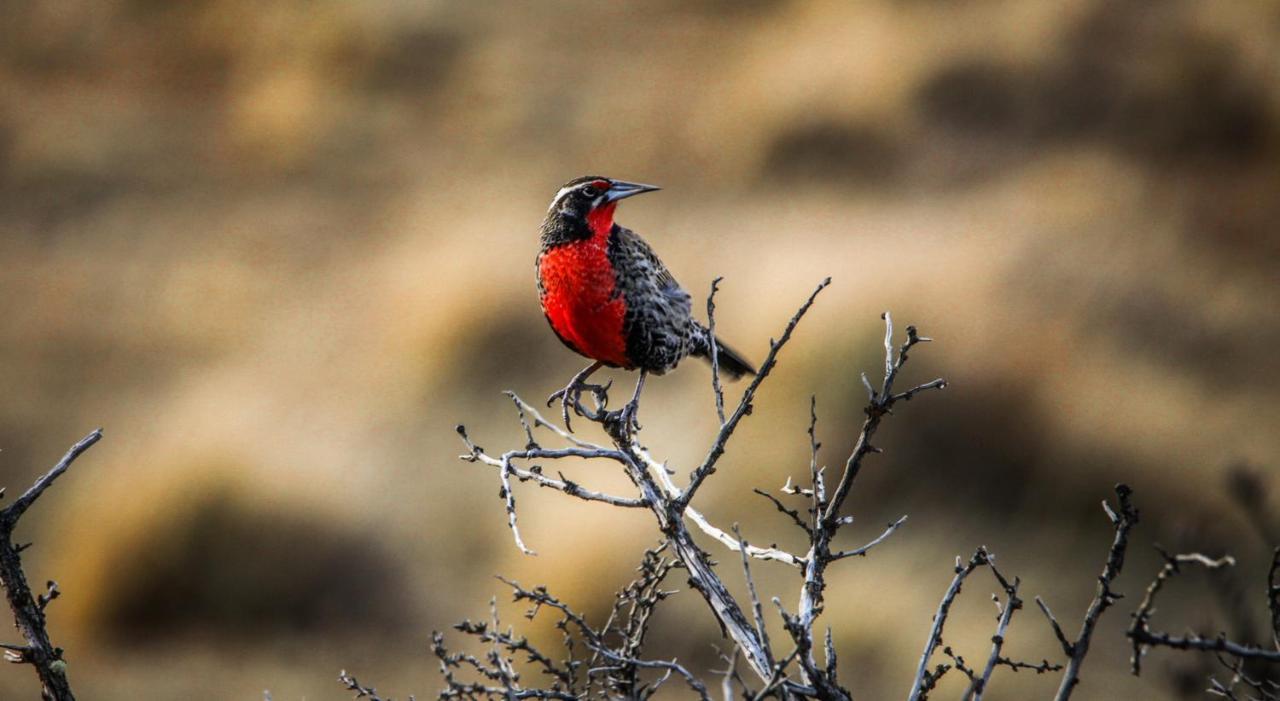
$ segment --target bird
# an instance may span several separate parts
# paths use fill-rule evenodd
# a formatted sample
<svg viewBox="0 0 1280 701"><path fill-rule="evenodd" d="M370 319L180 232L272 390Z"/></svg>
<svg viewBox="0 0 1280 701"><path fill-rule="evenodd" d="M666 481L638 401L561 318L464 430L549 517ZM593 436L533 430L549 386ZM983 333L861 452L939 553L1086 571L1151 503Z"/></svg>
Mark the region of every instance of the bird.
<svg viewBox="0 0 1280 701"><path fill-rule="evenodd" d="M692 300L649 245L636 232L616 224L614 216L620 200L661 189L655 186L596 176L583 176L568 181L555 193L540 229L540 246L535 263L538 293L542 309L553 332L568 348L593 361L546 401L549 407L559 398L564 420L569 431L569 410L584 390L599 386L587 385L585 380L602 367L640 371L633 397L618 417L627 431L640 426L634 421L639 398L647 374L661 375L674 369L685 356L696 356L710 361L714 349L717 369L732 381L757 372L745 357L715 337L707 327L692 317Z"/></svg>

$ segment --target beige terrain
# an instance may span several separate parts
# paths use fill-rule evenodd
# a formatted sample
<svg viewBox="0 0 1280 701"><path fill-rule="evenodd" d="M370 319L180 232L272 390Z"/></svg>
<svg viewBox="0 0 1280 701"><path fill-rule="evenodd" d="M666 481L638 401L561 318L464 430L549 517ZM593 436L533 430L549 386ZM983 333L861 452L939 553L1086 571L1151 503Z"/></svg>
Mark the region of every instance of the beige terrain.
<svg viewBox="0 0 1280 701"><path fill-rule="evenodd" d="M824 462L838 466L851 445L865 399L858 373L881 367L882 310L936 340L913 356L907 380L947 377L950 387L897 410L851 499L853 546L905 513L907 525L868 557L840 564L827 605L847 684L864 700L904 696L954 557L983 543L1075 629L1111 539L1099 503L1120 480L1134 485L1143 516L1119 590L1129 596L1104 618L1075 699L1201 698L1210 663L1159 650L1139 680L1128 675L1127 617L1160 562L1150 545L1236 554L1247 608L1262 625L1261 583L1270 552L1228 493L1226 476L1243 463L1276 488L1280 386L1280 11L1274 3L933 1L553 3L19 0L0 7L0 485L20 490L92 427L107 435L30 514L21 533L31 580L57 579L64 593L49 613L79 695L94 699L342 699L335 676L344 667L397 697L431 698L440 683L429 635L507 598L496 572L549 588L597 616L658 534L648 519L519 485L521 526L537 558L514 548L493 473L457 460L459 421L488 449L524 444L505 389L544 398L582 365L548 330L537 305L531 266L547 201L565 179L593 172L665 187L622 204L617 219L646 237L697 300L723 275L716 322L724 337L758 362L798 304L824 275L835 280L801 327L702 499L705 512L761 542L795 535L751 487L775 488L807 471L808 396L817 393ZM693 360L647 386L642 412L645 442L683 475L703 453L716 425L707 368ZM720 633L695 594L685 592L659 611L651 649L708 671ZM1231 612L1198 575L1178 581L1156 620L1170 629L1232 630ZM985 576L958 605L947 641L972 659L985 658L993 623ZM1010 652L1034 661L1060 653L1038 611L1028 606L1011 627ZM1058 678L1000 670L988 699L1046 698ZM764 562L755 568L763 590L793 604L799 579ZM32 671L9 665L0 672L0 698L35 698ZM630 487L622 475L575 463L573 478L621 492ZM525 628L538 641L558 640L547 621ZM940 697L959 697L960 677L945 680Z"/></svg>

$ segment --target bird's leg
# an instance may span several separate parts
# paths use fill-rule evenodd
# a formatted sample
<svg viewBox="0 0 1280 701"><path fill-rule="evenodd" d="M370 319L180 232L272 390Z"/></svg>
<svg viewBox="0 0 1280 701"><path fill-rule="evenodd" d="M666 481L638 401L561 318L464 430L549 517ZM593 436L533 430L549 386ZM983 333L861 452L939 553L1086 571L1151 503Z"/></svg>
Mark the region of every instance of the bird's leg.
<svg viewBox="0 0 1280 701"><path fill-rule="evenodd" d="M642 429L636 417L638 410L639 400L647 374L647 370L641 369L634 393L632 399L622 408L621 417L624 427L629 427L637 432Z"/></svg>
<svg viewBox="0 0 1280 701"><path fill-rule="evenodd" d="M546 403L549 408L557 399L561 399L562 413L566 431L572 432L570 424L570 405L578 405L583 389L592 389L592 386L586 385L585 380L604 365L601 361L596 361L576 374L565 387L550 395Z"/></svg>

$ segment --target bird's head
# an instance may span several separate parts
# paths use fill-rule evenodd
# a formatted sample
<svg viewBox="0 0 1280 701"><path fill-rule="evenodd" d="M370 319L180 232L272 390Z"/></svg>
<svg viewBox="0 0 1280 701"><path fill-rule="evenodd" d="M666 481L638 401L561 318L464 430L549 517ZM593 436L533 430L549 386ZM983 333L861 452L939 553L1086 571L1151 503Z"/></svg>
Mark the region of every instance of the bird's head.
<svg viewBox="0 0 1280 701"><path fill-rule="evenodd" d="M551 202L543 228L544 236L550 234L558 238L577 239L608 233L613 225L613 215L619 201L631 196L660 189L655 186L622 181L600 176L583 176L570 181L560 188Z"/></svg>

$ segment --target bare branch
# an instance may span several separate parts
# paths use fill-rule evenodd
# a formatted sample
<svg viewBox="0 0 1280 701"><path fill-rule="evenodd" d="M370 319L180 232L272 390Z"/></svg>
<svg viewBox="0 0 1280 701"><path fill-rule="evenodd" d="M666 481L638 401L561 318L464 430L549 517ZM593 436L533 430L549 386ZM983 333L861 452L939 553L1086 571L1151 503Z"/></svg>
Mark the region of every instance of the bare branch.
<svg viewBox="0 0 1280 701"><path fill-rule="evenodd" d="M1206 638L1196 634L1179 637L1171 636L1166 633L1143 631L1135 632L1134 639L1147 646L1164 646L1176 649L1222 652L1244 659L1255 659L1270 662L1280 662L1280 651L1269 650L1257 646L1233 642L1223 633L1213 638Z"/></svg>
<svg viewBox="0 0 1280 701"><path fill-rule="evenodd" d="M745 685L737 672L737 649L732 650L731 655L727 656L719 652L717 647L717 651L721 659L726 662L726 667L724 671L712 670L722 675L721 684L721 692L723 701L733 701L734 696L733 689L733 684L736 680L745 690Z"/></svg>
<svg viewBox="0 0 1280 701"><path fill-rule="evenodd" d="M885 540L895 532L898 528L904 524L908 517L904 515L887 526L884 532L871 541L860 547L852 550L844 551L834 553L829 557L832 561L855 556L865 556L868 551Z"/></svg>
<svg viewBox="0 0 1280 701"><path fill-rule="evenodd" d="M706 478L715 471L716 464L741 419L750 412L755 393L761 384L769 375L776 364L778 355L789 340L797 325L811 307L819 293L830 284L832 278L828 277L822 281L792 317L778 340L771 342L769 351L756 376L748 386L732 415L723 423L704 460L692 473L689 484L675 504L678 510L685 508Z"/></svg>
<svg viewBox="0 0 1280 701"><path fill-rule="evenodd" d="M1063 665L1051 663L1046 659L1039 663L1030 663L1014 660L1004 657L1000 657L997 662L999 665L1008 666L1015 672L1021 669L1025 669L1034 671L1038 674L1043 674L1052 671L1060 671L1064 669Z"/></svg>
<svg viewBox="0 0 1280 701"><path fill-rule="evenodd" d="M1102 614L1121 597L1111 589L1111 584L1119 574L1123 566L1130 530L1137 524L1139 516L1137 509L1131 503L1132 490L1126 485L1120 483L1115 487L1119 509L1118 513L1111 508L1104 499L1102 503L1104 510L1115 527L1114 539L1102 572L1098 579L1097 591L1087 610L1077 639L1070 646L1069 661L1054 701L1065 701L1069 699L1079 681L1079 672L1089 649L1091 638L1098 620Z"/></svg>
<svg viewBox="0 0 1280 701"><path fill-rule="evenodd" d="M479 462L498 468L500 473L508 472L522 482L532 482L541 487L553 489L587 501L596 501L624 508L641 508L649 505L644 499L617 496L591 490L563 477L559 479L548 477L537 466L527 469L518 468L512 461L518 459L560 459L569 458L592 459L601 458L622 462L627 460L620 452L596 447L581 447L558 449L547 449L541 448L507 452L496 458L489 455L472 443L463 426L457 426L459 433L472 452L459 456L463 460L469 462Z"/></svg>
<svg viewBox="0 0 1280 701"><path fill-rule="evenodd" d="M77 458L101 439L103 430L99 428L91 432L71 447L63 457L55 466L36 481L29 489L0 512L0 527L11 531L19 519L26 511L53 482L66 472Z"/></svg>
<svg viewBox="0 0 1280 701"><path fill-rule="evenodd" d="M709 522L702 514L692 507L686 507L685 514L699 529L733 551L740 551L743 544L732 536ZM780 562L795 567L804 567L805 559L775 547L765 548L747 544L745 553L755 559Z"/></svg>
<svg viewBox="0 0 1280 701"><path fill-rule="evenodd" d="M886 311L882 316L886 325L885 344L885 374L880 391L872 389L867 381L870 400L865 410L866 418L854 447L846 461L840 480L830 501L825 507L822 518L827 528L833 532L840 527L839 512L861 468L863 458L868 454L881 451L872 445L871 441L883 417L890 413L895 403L900 400L908 400L916 394L927 389L942 389L946 387L946 381L940 378L897 395L893 393L894 381L908 359L909 352L916 344L932 340L919 336L916 327L908 325L906 340L895 358L892 338L893 326L891 315Z"/></svg>
<svg viewBox="0 0 1280 701"><path fill-rule="evenodd" d="M773 674L766 682L765 686L756 694L752 697L752 701L760 701L775 693L777 689L785 684L786 678L785 673L786 667L790 665L800 653L798 647L786 658L782 660L775 665Z"/></svg>
<svg viewBox="0 0 1280 701"><path fill-rule="evenodd" d="M955 568L955 575L938 607L933 619L933 624L918 666L916 675L909 696L909 701L919 701L925 697L946 670L940 665L938 671L930 672L929 662L936 648L941 644L943 629L952 604L960 592L964 579L977 568L989 563L989 556L985 548L981 547L976 550L967 563L962 564L958 556Z"/></svg>
<svg viewBox="0 0 1280 701"><path fill-rule="evenodd" d="M887 381L894 375L895 369L895 364L893 342L893 323L890 313L887 311L882 314L882 318L885 322L885 334L884 338L885 358L884 376Z"/></svg>
<svg viewBox="0 0 1280 701"><path fill-rule="evenodd" d="M742 537L736 522L733 527L734 534L738 541L744 576L753 613L755 626L765 655L770 665L774 665L772 650L763 615L762 607L750 569L750 561L747 554L747 543Z"/></svg>
<svg viewBox="0 0 1280 701"><path fill-rule="evenodd" d="M972 668L968 666L963 657L958 654L949 646L944 646L942 651L946 656L952 660L952 668L964 674L970 681L971 685L977 682L979 678L976 671Z"/></svg>
<svg viewBox="0 0 1280 701"><path fill-rule="evenodd" d="M1011 585L1001 577L996 569L992 567L992 571L1000 582L1007 600L1000 612L996 631L992 638L992 648L986 665L980 676L972 682L965 697L974 701L981 701L984 693L988 689L990 679L996 666L1000 665L1002 649L1013 614L1022 607L1023 603L1017 595L1020 582L1016 577ZM996 598L997 607L1000 603Z"/></svg>
<svg viewBox="0 0 1280 701"><path fill-rule="evenodd" d="M499 474L502 485L501 494L505 501L505 507L508 518L508 524L513 536L516 545L526 555L537 555L524 544L518 528L515 497L511 487L510 478L512 471L510 458L505 457L500 461Z"/></svg>
<svg viewBox="0 0 1280 701"><path fill-rule="evenodd" d="M666 499L673 500L679 498L681 491L672 480L669 472L664 465L658 463L642 448L636 447L635 453L645 465L648 472L660 487ZM737 553L743 544L728 533L712 524L703 514L690 505L683 514L703 532L716 540L732 551ZM804 561L799 557L775 547L765 548L747 544L746 554L756 559L777 561L796 567L803 567Z"/></svg>
<svg viewBox="0 0 1280 701"><path fill-rule="evenodd" d="M44 697L56 701L74 701L74 696L66 672L67 665L63 658L63 650L53 645L46 628L45 608L59 594L56 583L49 581L46 594L34 597L22 566L20 553L26 547L13 544L13 532L22 516L30 507L72 464L81 455L102 438L102 429L96 429L72 446L53 468L42 476L23 494L7 507L0 511L0 578L17 627L27 642L26 646L7 646L6 658L11 661L33 664L42 684Z"/></svg>
<svg viewBox="0 0 1280 701"><path fill-rule="evenodd" d="M523 400L519 395L508 389L505 393L513 400L521 412L533 419L532 425L533 429L546 428L561 438L578 447L596 450L608 450L605 447L582 439L545 418L536 407Z"/></svg>
<svg viewBox="0 0 1280 701"><path fill-rule="evenodd" d="M1211 676L1210 681L1210 688L1205 691L1211 695L1216 696L1234 701L1238 701L1239 697L1235 695L1232 689L1224 686Z"/></svg>
<svg viewBox="0 0 1280 701"><path fill-rule="evenodd" d="M810 421L807 432L810 440L810 469L811 487L808 493L812 499L811 514L816 527L826 504L826 492L823 474L825 467L818 467L818 454L822 444L817 440L816 431L817 418L816 409L816 396L811 395L810 410ZM782 491L787 491L785 486ZM793 493L804 493L801 491Z"/></svg>
<svg viewBox="0 0 1280 701"><path fill-rule="evenodd" d="M1049 623L1066 656L1070 658L1073 654L1073 644L1067 638L1058 621L1048 606L1040 596L1036 596L1035 601L1045 616Z"/></svg>
<svg viewBox="0 0 1280 701"><path fill-rule="evenodd" d="M945 379L938 378L916 386L910 389L900 393L891 396L891 400L895 403L899 401L909 401L917 394L932 389L944 389L947 384Z"/></svg>
<svg viewBox="0 0 1280 701"><path fill-rule="evenodd" d="M363 685L353 676L349 674L346 670L341 670L338 680L346 690L355 692L354 698L359 699L369 699L369 701L392 701L391 698L379 696L374 687L367 687Z"/></svg>
<svg viewBox="0 0 1280 701"><path fill-rule="evenodd" d="M527 439L526 445L526 449L536 449L540 447L535 438L530 424L521 402L513 391L508 390L504 392L514 403L520 423Z"/></svg>
<svg viewBox="0 0 1280 701"><path fill-rule="evenodd" d="M1250 697L1250 701L1280 701L1280 683L1270 679L1256 679L1249 676L1245 671L1245 660L1238 658L1227 659L1220 654L1216 656L1221 665L1233 673L1229 684L1224 687L1211 677L1210 680L1211 686L1208 691L1213 694L1215 690L1226 691L1217 695L1228 698L1238 698L1232 693L1237 685L1243 684L1258 696Z"/></svg>
<svg viewBox="0 0 1280 701"><path fill-rule="evenodd" d="M50 580L46 582L46 593L37 596L37 602L39 609L43 612L52 601L60 596L61 592L56 581Z"/></svg>
<svg viewBox="0 0 1280 701"><path fill-rule="evenodd" d="M1173 555L1158 549L1165 562L1146 590L1144 597L1133 616L1127 635L1133 644L1133 653L1131 657L1131 671L1136 676L1141 673L1141 661L1146 652L1143 633L1149 633L1148 623L1154 611L1155 599L1167 581L1181 572L1180 565L1194 563L1200 564L1209 569L1216 569L1221 567L1234 565L1234 559L1227 557L1215 560L1198 553Z"/></svg>
<svg viewBox="0 0 1280 701"><path fill-rule="evenodd" d="M614 661L639 667L662 669L677 673L684 678L689 687L695 692L702 701L710 701L710 697L704 684L695 676L684 667L675 661L655 660L642 660L620 656L606 648L601 648L593 650Z"/></svg>
<svg viewBox="0 0 1280 701"><path fill-rule="evenodd" d="M590 626L584 617L541 587L529 590L510 580L498 578L512 588L515 601L530 601L534 606L526 616L532 619L543 605L558 610L563 616L562 628L572 625L581 636L586 647L606 664L592 666L587 675L609 674L609 691L643 699L659 686L672 674L678 674L701 699L709 701L707 689L690 671L674 660L646 660L636 656L647 628L652 607L667 595L657 587L675 563L661 560L657 554L667 546L663 545L646 553L641 568L641 577L623 590L608 623L599 629ZM497 628L496 622L488 629L473 624L459 629L487 640L497 640L507 651L521 651L560 680L562 684L549 691L566 694L562 696L545 696L539 698L578 698L564 691L573 687L569 664L559 668L545 656L533 649L526 639L489 632ZM638 669L660 669L667 673L641 693L632 671ZM516 690L513 681L504 680L504 687L514 690L515 698L522 698L521 693L532 694L530 689ZM605 642L613 634L621 639L621 646L616 648ZM627 620L620 623L619 614L623 605L630 605L629 611L621 616ZM448 659L465 661L466 656L454 655Z"/></svg>
<svg viewBox="0 0 1280 701"><path fill-rule="evenodd" d="M1140 674L1142 659L1152 647L1163 646L1177 649L1222 652L1240 659L1254 659L1280 663L1280 652L1229 640L1225 633L1209 638L1194 633L1183 636L1172 636L1167 633L1151 631L1149 624L1154 611L1156 597L1170 579L1181 572L1181 565L1196 564L1210 570L1214 570L1235 565L1235 560L1229 556L1213 559L1199 553L1171 555L1162 551L1165 563L1147 588L1145 596L1134 614L1127 634L1133 645L1131 668L1135 675Z"/></svg>
<svg viewBox="0 0 1280 701"><path fill-rule="evenodd" d="M710 292L707 299L707 307L708 329L712 340L710 344L710 358L712 370L712 383L716 409L719 425L723 428L726 422L724 407L723 389L720 381L719 370L718 345L714 340L716 327L714 314L715 310L714 298L718 289L718 285L724 278L717 277L712 281Z"/></svg>
<svg viewBox="0 0 1280 701"><path fill-rule="evenodd" d="M608 385L583 385L581 375L561 393L578 414L601 425L614 444L612 449L587 443L546 420L511 392L526 437L525 449L491 456L458 429L469 451L460 458L498 468L509 525L519 548L528 551L521 540L516 521L512 478L563 491L583 499L630 507L648 506L675 556L689 572L689 583L706 599L719 623L765 686L763 695L814 696L826 699L849 699L849 694L836 683L835 651L827 635L827 668L819 668L814 658L814 622L821 612L826 566L840 559L865 554L902 526L905 516L887 526L882 535L854 550L833 551L832 541L838 528L853 519L837 513L864 453L880 452L869 444L872 433L896 401L906 401L916 393L945 385L940 380L895 394L892 386L913 345L926 341L910 326L901 349L894 351L892 319L886 316L886 377L867 409L868 420L842 477L839 497L829 502L822 469L817 466L816 401L811 399L809 488L784 487L783 492L810 498L809 517L767 492L756 490L809 536L810 548L803 557L776 548L754 546L714 525L689 503L713 471L741 419L751 412L754 395L776 364L780 352L820 293L830 282L829 278L818 285L793 316L777 341L771 341L768 355L732 413L725 417L717 367L712 368L720 427L702 463L690 473L689 485L682 490L673 483L672 472L636 443L625 412L606 411ZM734 598L716 572L708 555L694 542L688 529L691 524L749 562L749 558L778 561L804 570L804 583L796 617L783 613L785 627L797 645L790 661L797 661L804 680L793 681L775 664L748 564L746 573L751 600L749 607ZM520 467L524 461L573 458L604 459L619 463L640 494L635 498L586 491L562 475L557 480L542 474L540 466ZM612 661L602 652L596 652L600 662L626 677L629 661L639 657L634 647L612 653L621 659ZM549 450L538 445L535 430L544 427L573 445ZM566 624L580 629L590 649L604 648L586 633L585 621L574 621L565 610ZM596 405L594 410L581 406L581 393L590 392ZM709 323L714 323L714 299L718 280L708 298ZM670 666L662 677L649 691L680 671ZM635 398L627 407L634 413Z"/></svg>
<svg viewBox="0 0 1280 701"><path fill-rule="evenodd" d="M770 501L775 507L777 511L789 517L793 523L803 530L806 534L813 535L810 526L804 522L797 510L787 508L782 502L772 495L755 487L752 491L756 494Z"/></svg>

